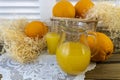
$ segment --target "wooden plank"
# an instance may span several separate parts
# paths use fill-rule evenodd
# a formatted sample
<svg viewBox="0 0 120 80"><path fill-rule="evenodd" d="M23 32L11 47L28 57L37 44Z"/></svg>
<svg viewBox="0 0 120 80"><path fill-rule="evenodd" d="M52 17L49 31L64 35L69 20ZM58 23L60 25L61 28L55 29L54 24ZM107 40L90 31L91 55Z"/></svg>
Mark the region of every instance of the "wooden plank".
<svg viewBox="0 0 120 80"><path fill-rule="evenodd" d="M0 74L0 80L1 80L2 76L2 74Z"/></svg>
<svg viewBox="0 0 120 80"><path fill-rule="evenodd" d="M101 79L99 80L104 79L110 80L110 79L114 80L118 80L119 79L120 80L120 53L115 53L117 54L113 54L107 61L103 62L101 62L97 63L97 65L95 69L86 73L86 80L90 80Z"/></svg>
<svg viewBox="0 0 120 80"><path fill-rule="evenodd" d="M120 80L120 63L116 64L118 63L114 64L97 64L96 68L93 70L86 73L86 79L105 79L110 80L110 79L114 80L119 79Z"/></svg>
<svg viewBox="0 0 120 80"><path fill-rule="evenodd" d="M113 53L110 57L109 59L102 63L104 63L108 62L113 63L111 62L116 63L118 63L116 62L120 63L120 53Z"/></svg>
<svg viewBox="0 0 120 80"><path fill-rule="evenodd" d="M115 53L111 55L108 60L107 60L103 62L97 62L97 64L107 64L116 63L120 63L120 53Z"/></svg>

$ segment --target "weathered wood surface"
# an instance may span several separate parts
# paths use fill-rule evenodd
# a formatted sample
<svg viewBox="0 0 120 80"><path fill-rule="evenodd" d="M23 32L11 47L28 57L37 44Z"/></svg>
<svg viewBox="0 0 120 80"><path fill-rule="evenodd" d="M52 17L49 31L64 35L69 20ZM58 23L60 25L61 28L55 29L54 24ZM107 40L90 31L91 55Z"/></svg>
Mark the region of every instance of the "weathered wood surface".
<svg viewBox="0 0 120 80"><path fill-rule="evenodd" d="M1 80L2 76L2 74L0 74L0 80Z"/></svg>
<svg viewBox="0 0 120 80"><path fill-rule="evenodd" d="M86 73L86 80L95 80L97 79L102 80L100 79L105 80L107 80L105 79L110 80L120 80L120 54L113 54L107 61L99 63L97 63L97 65L95 69Z"/></svg>

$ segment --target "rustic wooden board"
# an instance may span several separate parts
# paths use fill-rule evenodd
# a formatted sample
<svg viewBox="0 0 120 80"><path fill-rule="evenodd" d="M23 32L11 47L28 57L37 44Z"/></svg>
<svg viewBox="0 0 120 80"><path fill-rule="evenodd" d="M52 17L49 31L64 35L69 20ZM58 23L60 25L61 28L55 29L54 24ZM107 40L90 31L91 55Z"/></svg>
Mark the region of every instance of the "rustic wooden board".
<svg viewBox="0 0 120 80"><path fill-rule="evenodd" d="M104 80L107 79L108 80L112 80L110 79L115 80L120 80L120 54L113 54L107 61L103 62L97 63L97 65L95 69L86 73L86 80L93 80L97 79L102 80L100 79Z"/></svg>
<svg viewBox="0 0 120 80"><path fill-rule="evenodd" d="M115 62L119 62L120 64L120 53L116 53L112 54L112 56L105 62L112 62L110 63Z"/></svg>
<svg viewBox="0 0 120 80"><path fill-rule="evenodd" d="M112 80L119 79L120 80L120 64L98 64L95 69L86 73L86 79L114 79Z"/></svg>
<svg viewBox="0 0 120 80"><path fill-rule="evenodd" d="M0 73L0 80L1 80L2 76Z"/></svg>

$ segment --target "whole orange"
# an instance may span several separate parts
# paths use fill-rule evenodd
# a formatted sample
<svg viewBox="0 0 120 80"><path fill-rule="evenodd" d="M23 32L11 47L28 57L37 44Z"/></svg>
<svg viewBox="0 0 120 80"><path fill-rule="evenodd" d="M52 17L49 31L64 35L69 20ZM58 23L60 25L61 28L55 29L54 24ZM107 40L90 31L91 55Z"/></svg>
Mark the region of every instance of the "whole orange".
<svg viewBox="0 0 120 80"><path fill-rule="evenodd" d="M46 25L44 25L44 23L40 21L33 21L29 23L25 26L25 34L29 37L34 37L32 38L39 37L40 38L44 36L48 31L48 29Z"/></svg>
<svg viewBox="0 0 120 80"><path fill-rule="evenodd" d="M60 0L60 1L56 3L53 7L53 12L52 10L53 16L58 17L63 17L74 18L75 16L75 9L73 5L67 0Z"/></svg>
<svg viewBox="0 0 120 80"><path fill-rule="evenodd" d="M111 40L108 36L103 33L99 32L92 32L95 36L96 34L96 42L95 39L93 37L89 36L87 38L88 44L91 50L91 53L95 55L90 59L93 61L104 61L109 58L109 57L113 52L113 44Z"/></svg>
<svg viewBox="0 0 120 80"><path fill-rule="evenodd" d="M88 10L94 6L94 3L90 0L80 0L76 3L75 7L76 15L76 17L80 17L85 18L85 16Z"/></svg>

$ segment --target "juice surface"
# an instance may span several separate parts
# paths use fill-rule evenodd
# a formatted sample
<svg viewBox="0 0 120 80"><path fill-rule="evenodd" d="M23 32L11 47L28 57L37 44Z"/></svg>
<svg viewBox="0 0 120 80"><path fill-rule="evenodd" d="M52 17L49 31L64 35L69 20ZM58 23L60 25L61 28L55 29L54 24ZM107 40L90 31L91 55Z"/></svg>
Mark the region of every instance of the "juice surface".
<svg viewBox="0 0 120 80"><path fill-rule="evenodd" d="M90 55L91 57L90 53L90 49L88 47L81 43L77 42L68 42L61 44L58 48L56 52L56 55L58 63L62 70L67 73L72 75L76 75L85 70L89 64L90 62Z"/></svg>
<svg viewBox="0 0 120 80"><path fill-rule="evenodd" d="M57 45L58 45L59 40L60 36L59 34L53 32L49 32L48 34L47 32L46 38L48 51L50 54L55 54Z"/></svg>

